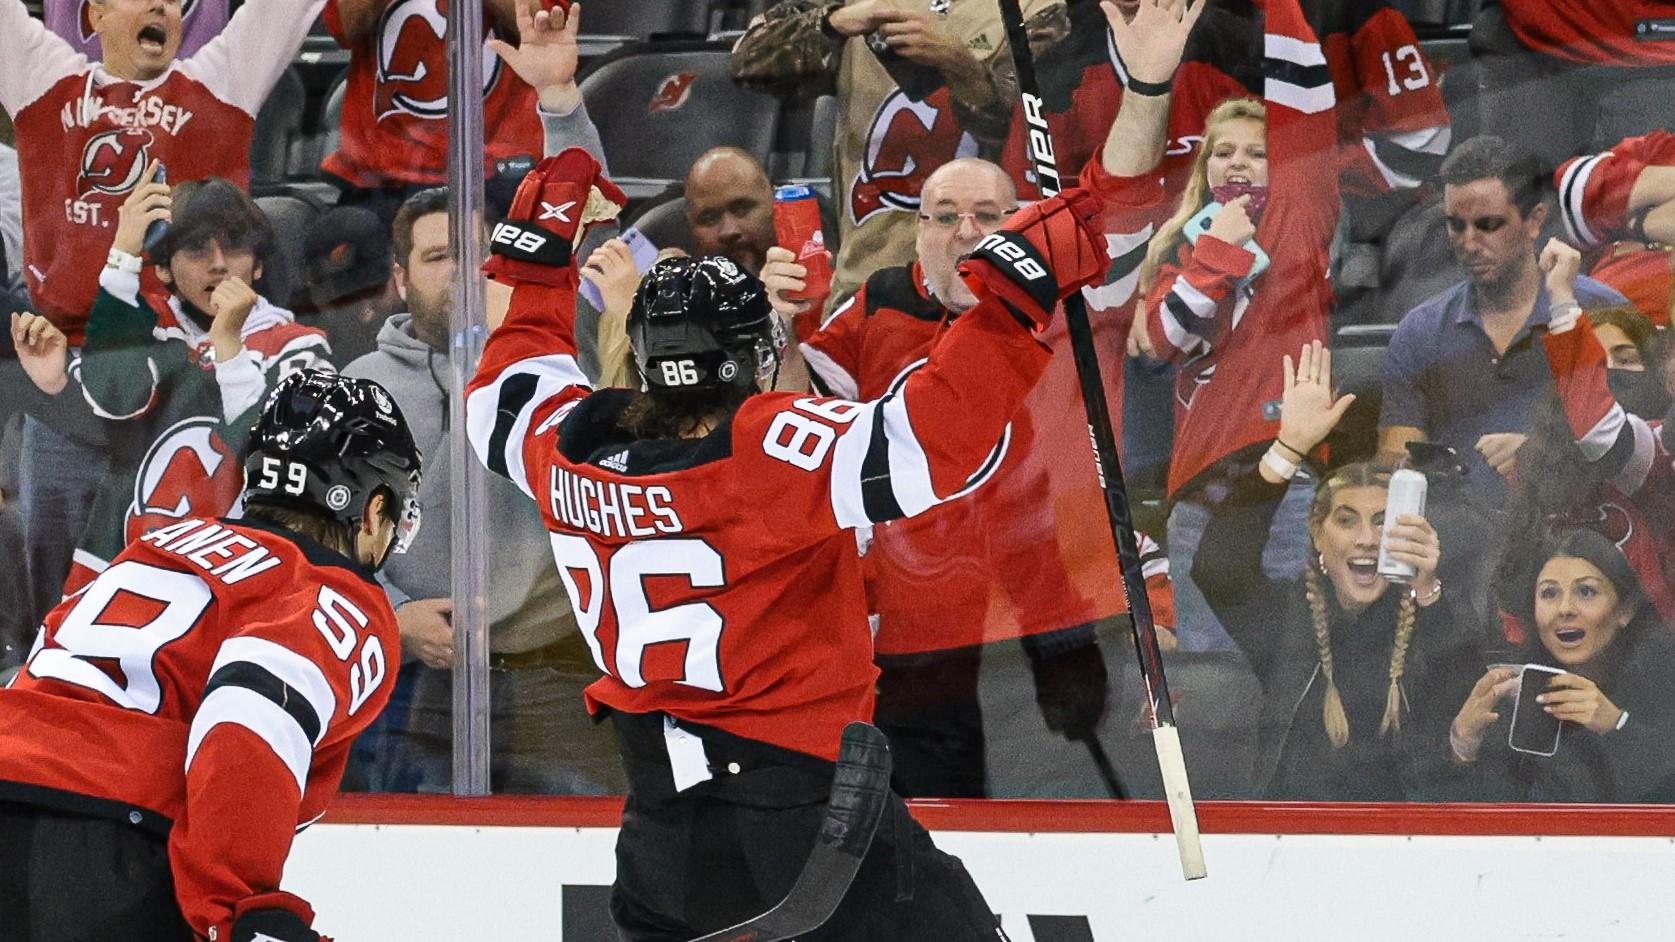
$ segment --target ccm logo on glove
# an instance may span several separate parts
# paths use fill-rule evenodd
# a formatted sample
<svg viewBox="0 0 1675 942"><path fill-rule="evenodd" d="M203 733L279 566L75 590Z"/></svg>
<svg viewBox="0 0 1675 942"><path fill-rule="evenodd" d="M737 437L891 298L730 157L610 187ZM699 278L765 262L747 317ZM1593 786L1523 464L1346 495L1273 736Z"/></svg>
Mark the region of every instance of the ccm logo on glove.
<svg viewBox="0 0 1675 942"><path fill-rule="evenodd" d="M999 231L990 234L982 239L975 248L974 254L987 254L992 260L1003 262L1023 279L1031 281L1046 277L1048 273L1037 259L1032 256L1031 247L1013 232Z"/></svg>

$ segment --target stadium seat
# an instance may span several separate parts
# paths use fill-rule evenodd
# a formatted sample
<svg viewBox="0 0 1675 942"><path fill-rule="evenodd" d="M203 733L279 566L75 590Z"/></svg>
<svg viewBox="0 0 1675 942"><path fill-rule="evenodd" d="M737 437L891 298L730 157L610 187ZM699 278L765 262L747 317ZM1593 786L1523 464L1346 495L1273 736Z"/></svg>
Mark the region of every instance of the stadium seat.
<svg viewBox="0 0 1675 942"><path fill-rule="evenodd" d="M660 249L673 247L692 252L691 236L685 217L686 199L678 197L653 205L631 221L630 226L640 231L650 243Z"/></svg>
<svg viewBox="0 0 1675 942"><path fill-rule="evenodd" d="M306 99L306 92L302 81L294 69L286 69L256 115L250 151L251 187L257 191L286 178L290 151L301 139Z"/></svg>
<svg viewBox="0 0 1675 942"><path fill-rule="evenodd" d="M1381 298L1378 322L1394 326L1412 308L1462 280L1463 275L1450 250L1440 194L1412 208L1393 225L1385 242L1380 276Z"/></svg>
<svg viewBox="0 0 1675 942"><path fill-rule="evenodd" d="M838 111L836 96L822 95L812 101L800 100L786 103L782 112L774 150L768 169L775 182L796 182L812 185L829 195Z"/></svg>
<svg viewBox="0 0 1675 942"><path fill-rule="evenodd" d="M321 212L321 207L302 196L291 194L257 196L255 201L272 223L278 242L278 257L270 262L264 275L268 300L281 307L288 307L294 297L301 297L304 276L303 241L309 225Z"/></svg>
<svg viewBox="0 0 1675 942"><path fill-rule="evenodd" d="M713 5L705 0L613 0L613 2L585 5L578 43L583 58L606 55L628 44L659 37L704 38L710 31Z"/></svg>
<svg viewBox="0 0 1675 942"><path fill-rule="evenodd" d="M776 137L780 105L777 98L738 87L730 77L728 49L715 44L698 43L630 50L601 64L584 79L580 88L600 135L615 180L632 199L651 196L684 177L696 157L714 146L740 146L767 166Z"/></svg>
<svg viewBox="0 0 1675 942"><path fill-rule="evenodd" d="M1390 324L1350 324L1335 330L1332 341L1334 378L1340 394L1355 394L1356 400L1327 439L1333 464L1371 458L1377 449L1377 426L1382 404L1383 365L1389 340L1395 326Z"/></svg>

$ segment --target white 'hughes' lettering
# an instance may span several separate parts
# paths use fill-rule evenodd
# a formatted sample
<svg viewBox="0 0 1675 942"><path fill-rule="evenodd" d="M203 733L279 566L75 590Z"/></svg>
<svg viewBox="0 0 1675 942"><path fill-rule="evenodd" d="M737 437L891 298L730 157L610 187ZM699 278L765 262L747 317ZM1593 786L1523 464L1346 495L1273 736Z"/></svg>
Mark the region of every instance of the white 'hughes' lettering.
<svg viewBox="0 0 1675 942"><path fill-rule="evenodd" d="M551 469L549 502L552 515L561 523L606 537L640 538L683 532L685 526L672 506L672 494L667 487L596 481L556 467Z"/></svg>
<svg viewBox="0 0 1675 942"><path fill-rule="evenodd" d="M65 104L61 112L61 122L65 130L81 127L92 127L105 121L126 128L140 128L157 127L171 135L178 135L185 124L193 118L194 113L181 106L166 103L162 98L153 95L140 99L131 106L123 107L111 105L96 97L79 95Z"/></svg>
<svg viewBox="0 0 1675 942"><path fill-rule="evenodd" d="M226 584L231 585L279 565L281 560L247 537L217 525L194 519L163 527L146 534L141 540L180 556L200 567Z"/></svg>

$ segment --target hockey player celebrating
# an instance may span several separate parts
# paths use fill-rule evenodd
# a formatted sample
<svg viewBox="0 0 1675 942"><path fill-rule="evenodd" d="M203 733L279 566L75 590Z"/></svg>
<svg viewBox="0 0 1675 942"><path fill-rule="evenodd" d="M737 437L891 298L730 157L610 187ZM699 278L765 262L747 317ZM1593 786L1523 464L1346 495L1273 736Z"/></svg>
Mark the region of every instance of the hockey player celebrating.
<svg viewBox="0 0 1675 942"><path fill-rule="evenodd" d="M957 493L979 468L1051 356L1038 336L1059 300L1105 271L1096 200L1076 190L1027 210L980 243L962 273L979 302L941 337L924 366L894 395L868 402L759 390L771 383L783 343L760 282L723 258L670 259L649 270L630 309L628 331L644 390L591 390L576 363L571 319L578 276L571 255L590 207L613 213L624 198L581 150L570 150L543 162L521 186L485 271L514 288L505 320L491 336L467 400L469 438L486 466L516 482L540 507L580 623L602 677L585 691L589 711L614 719L630 785L619 843L612 915L627 940L684 940L752 917L785 897L816 835L845 724L872 714L875 678L860 568L849 529L916 514ZM976 940L1002 938L990 909L958 860L937 850L894 797L847 897L814 939Z"/></svg>
<svg viewBox="0 0 1675 942"><path fill-rule="evenodd" d="M257 942L318 942L308 903L278 888L295 830L319 817L336 791L352 741L385 707L401 655L395 617L373 573L416 529L419 457L400 411L377 383L304 370L277 386L258 420L246 464L245 517L237 521L191 519L152 531L129 546L94 582L51 612L22 671L0 699L0 924L7 939L101 942Z"/></svg>

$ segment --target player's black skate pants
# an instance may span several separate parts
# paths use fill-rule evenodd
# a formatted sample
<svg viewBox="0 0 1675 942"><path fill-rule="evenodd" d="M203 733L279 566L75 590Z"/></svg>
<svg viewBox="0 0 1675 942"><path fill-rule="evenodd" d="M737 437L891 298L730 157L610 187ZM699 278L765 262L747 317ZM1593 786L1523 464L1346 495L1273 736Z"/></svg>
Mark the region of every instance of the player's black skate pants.
<svg viewBox="0 0 1675 942"><path fill-rule="evenodd" d="M70 814L33 806L0 802L0 937L9 942L192 942L193 936L176 902L166 839L121 821Z"/></svg>
<svg viewBox="0 0 1675 942"><path fill-rule="evenodd" d="M621 938L630 942L682 942L747 920L774 906L789 892L811 850L824 813L833 771L831 763L692 725L682 727L704 737L703 748L713 778L676 792L661 714L631 715L613 714L630 786L617 848L618 870L610 907ZM800 942L991 942L1003 939L998 922L960 860L937 849L925 829L910 817L901 798L892 795L868 854L838 910L821 930L798 938Z"/></svg>

